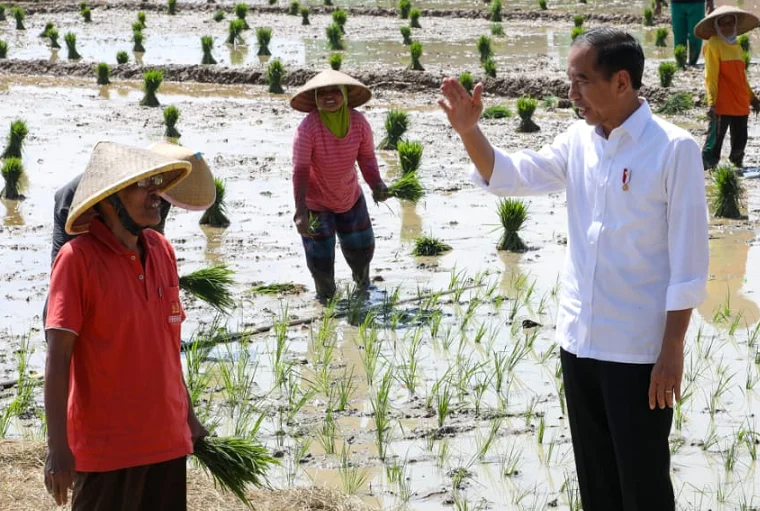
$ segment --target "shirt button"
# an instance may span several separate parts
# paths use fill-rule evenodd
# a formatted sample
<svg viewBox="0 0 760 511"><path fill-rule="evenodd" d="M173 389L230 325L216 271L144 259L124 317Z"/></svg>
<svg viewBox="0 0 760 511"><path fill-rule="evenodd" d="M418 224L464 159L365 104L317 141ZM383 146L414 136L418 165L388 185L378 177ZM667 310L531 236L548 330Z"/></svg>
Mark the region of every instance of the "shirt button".
<svg viewBox="0 0 760 511"><path fill-rule="evenodd" d="M140 279L138 280L144 280L144 275L140 274L138 278Z"/></svg>
<svg viewBox="0 0 760 511"><path fill-rule="evenodd" d="M136 260L136 256L132 255L131 258L132 261Z"/></svg>

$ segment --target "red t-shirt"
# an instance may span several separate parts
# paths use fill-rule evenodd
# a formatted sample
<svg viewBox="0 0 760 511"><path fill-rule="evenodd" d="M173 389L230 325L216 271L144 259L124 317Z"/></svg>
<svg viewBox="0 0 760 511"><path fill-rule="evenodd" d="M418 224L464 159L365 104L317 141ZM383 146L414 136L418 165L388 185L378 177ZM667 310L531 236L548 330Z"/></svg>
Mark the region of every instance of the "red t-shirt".
<svg viewBox="0 0 760 511"><path fill-rule="evenodd" d="M145 252L145 269L138 254L125 248L98 218L92 221L89 232L67 243L60 251L52 268L46 329L64 329L78 334L72 354L68 408L68 440L78 472L102 472L163 462L192 453L192 444L187 420L188 406L180 359L181 325L185 315L179 299L179 287L175 255L169 242L157 232L147 229L140 236Z"/></svg>

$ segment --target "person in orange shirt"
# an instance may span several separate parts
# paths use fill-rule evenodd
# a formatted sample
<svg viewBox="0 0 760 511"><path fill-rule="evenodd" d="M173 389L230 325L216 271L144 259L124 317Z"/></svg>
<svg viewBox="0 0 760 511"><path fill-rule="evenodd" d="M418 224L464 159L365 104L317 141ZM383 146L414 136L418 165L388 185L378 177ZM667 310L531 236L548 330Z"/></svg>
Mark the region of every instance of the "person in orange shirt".
<svg viewBox="0 0 760 511"><path fill-rule="evenodd" d="M180 358L181 324L185 316L179 297L179 286L175 253L166 238L149 228L161 222L160 195L183 180L192 169L190 162L144 149L108 142L97 143L73 198L65 227L67 234L80 235L63 246L56 257L51 274L46 332L49 347L46 360L44 394L48 431L48 450L44 473L46 487L59 505L67 502L70 488L73 511L122 511L144 509L186 509L186 456L192 453L194 441L208 433L195 416L184 382Z"/></svg>
<svg viewBox="0 0 760 511"><path fill-rule="evenodd" d="M731 149L729 158L732 164L741 170L743 162L748 135L748 118L751 106L755 112L760 111L760 102L748 83L742 49L737 42L737 36L760 26L760 20L755 15L735 7L720 6L694 28L695 35L707 41L703 50L705 62L705 76L709 124L707 135L702 151L703 165L706 170L712 169L719 163L723 141L729 128L731 132Z"/></svg>

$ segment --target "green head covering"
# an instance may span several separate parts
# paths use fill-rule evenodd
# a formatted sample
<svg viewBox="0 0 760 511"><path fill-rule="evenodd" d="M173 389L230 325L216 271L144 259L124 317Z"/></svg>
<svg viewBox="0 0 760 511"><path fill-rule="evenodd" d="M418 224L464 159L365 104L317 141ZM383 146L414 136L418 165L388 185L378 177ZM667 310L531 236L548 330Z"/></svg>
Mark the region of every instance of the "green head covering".
<svg viewBox="0 0 760 511"><path fill-rule="evenodd" d="M323 111L319 106L318 95L319 88L315 90L315 100L321 121L328 129L332 134L339 138L344 138L348 132L350 125L350 118L348 106L348 100L347 87L344 85L338 85L343 95L343 102L341 108L334 112Z"/></svg>

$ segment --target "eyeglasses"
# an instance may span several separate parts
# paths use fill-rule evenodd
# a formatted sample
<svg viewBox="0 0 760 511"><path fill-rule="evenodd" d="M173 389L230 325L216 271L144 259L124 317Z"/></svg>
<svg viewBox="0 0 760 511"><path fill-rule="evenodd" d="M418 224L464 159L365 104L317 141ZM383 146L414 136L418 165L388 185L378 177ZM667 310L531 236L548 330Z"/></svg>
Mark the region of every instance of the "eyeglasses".
<svg viewBox="0 0 760 511"><path fill-rule="evenodd" d="M155 175L148 178L140 179L142 180L137 181L136 185L141 188L147 188L152 185L158 187L162 185L164 180L163 175L159 174L160 175Z"/></svg>

